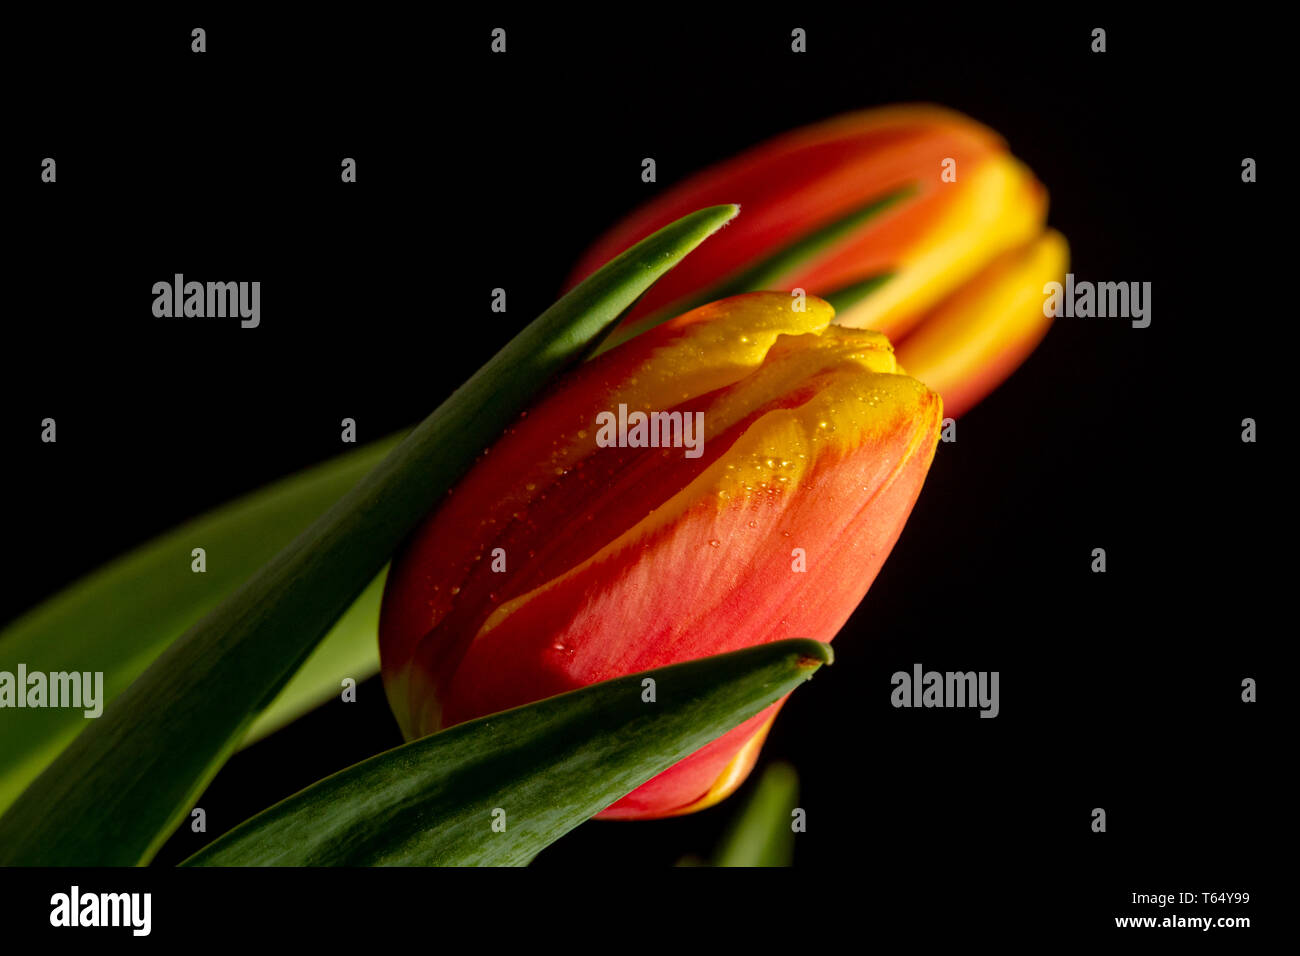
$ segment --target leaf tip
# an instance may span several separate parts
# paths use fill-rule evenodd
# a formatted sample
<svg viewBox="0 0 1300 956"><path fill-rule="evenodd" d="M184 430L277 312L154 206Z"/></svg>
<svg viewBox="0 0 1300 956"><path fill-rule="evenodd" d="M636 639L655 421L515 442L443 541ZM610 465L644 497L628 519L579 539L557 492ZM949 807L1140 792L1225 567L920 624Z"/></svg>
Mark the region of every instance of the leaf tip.
<svg viewBox="0 0 1300 956"><path fill-rule="evenodd" d="M716 228L723 228L733 220L740 212L741 208L738 203L725 203L710 208L706 211L718 222Z"/></svg>
<svg viewBox="0 0 1300 956"><path fill-rule="evenodd" d="M807 639L800 639L795 642L800 646L794 649L797 656L796 663L797 668L809 670L810 674L821 666L833 664L834 654L829 644Z"/></svg>

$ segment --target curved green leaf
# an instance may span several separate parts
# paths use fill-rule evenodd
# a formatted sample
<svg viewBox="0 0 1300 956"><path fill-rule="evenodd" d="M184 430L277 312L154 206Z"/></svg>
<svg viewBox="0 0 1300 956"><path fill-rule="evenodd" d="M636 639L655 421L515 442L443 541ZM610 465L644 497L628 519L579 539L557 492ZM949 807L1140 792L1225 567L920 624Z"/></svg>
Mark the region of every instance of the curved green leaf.
<svg viewBox="0 0 1300 956"><path fill-rule="evenodd" d="M254 492L170 531L85 577L0 630L0 670L15 673L20 662L31 672L100 672L104 674L101 705L117 697L172 642L219 603L338 500L395 447L402 436L392 436L364 446ZM378 667L375 621L383 578L377 578L339 621L250 732L249 741L269 732L335 693L339 674L368 678ZM24 708L5 711L5 732L0 738L0 814L88 723L81 710L73 708ZM203 546L211 559L203 575L190 572L190 551Z"/></svg>
<svg viewBox="0 0 1300 956"><path fill-rule="evenodd" d="M380 754L319 782L245 822L187 860L186 865L525 865L542 849L642 783L782 697L832 659L829 645L807 640L788 640L619 678L466 723ZM645 678L654 678L656 702L643 701Z"/></svg>
<svg viewBox="0 0 1300 956"><path fill-rule="evenodd" d="M306 660L266 709L261 712L239 743L240 748L250 745L342 692L341 678L352 677L358 684L379 672L378 622L387 570L386 566L335 623Z"/></svg>
<svg viewBox="0 0 1300 956"><path fill-rule="evenodd" d="M382 568L404 537L553 376L587 352L642 292L739 210L721 205L685 216L613 260L533 321L423 422L348 493L233 594L177 640L48 766L0 819L0 864L51 865L123 865L149 861L262 711L267 708L331 626Z"/></svg>

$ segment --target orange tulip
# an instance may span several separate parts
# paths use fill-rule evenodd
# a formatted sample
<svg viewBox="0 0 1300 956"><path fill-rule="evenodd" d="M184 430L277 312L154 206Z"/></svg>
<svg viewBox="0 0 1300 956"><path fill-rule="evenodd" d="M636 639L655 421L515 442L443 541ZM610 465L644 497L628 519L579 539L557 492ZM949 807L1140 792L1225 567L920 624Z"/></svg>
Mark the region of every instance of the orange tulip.
<svg viewBox="0 0 1300 956"><path fill-rule="evenodd" d="M949 415L959 416L1009 375L1045 335L1051 320L1042 313L1042 285L1064 277L1069 252L1061 235L1045 230L1047 192L1028 169L1010 155L998 134L960 114L935 106L893 106L846 115L779 136L672 187L614 227L580 259L570 283L575 283L629 246L689 211L724 201L742 205L738 219L651 289L628 319L630 324L683 310L685 304L718 296L709 292L733 283L751 267L886 197L895 199L888 207L761 279L760 288L790 290L797 287L837 303L838 324L881 331L895 342L901 362L915 376L944 395ZM868 279L886 277L863 296L853 291Z"/></svg>
<svg viewBox="0 0 1300 956"><path fill-rule="evenodd" d="M753 293L715 302L664 323L583 365L560 381L489 450L410 540L389 573L380 622L381 669L390 702L408 738L628 673L796 636L830 641L861 600L892 547L919 493L938 441L942 412L940 397L902 372L884 335L832 325L833 308L815 297L799 312L788 293ZM601 814L611 818L653 818L689 812L719 801L745 779L779 703L652 779Z"/></svg>

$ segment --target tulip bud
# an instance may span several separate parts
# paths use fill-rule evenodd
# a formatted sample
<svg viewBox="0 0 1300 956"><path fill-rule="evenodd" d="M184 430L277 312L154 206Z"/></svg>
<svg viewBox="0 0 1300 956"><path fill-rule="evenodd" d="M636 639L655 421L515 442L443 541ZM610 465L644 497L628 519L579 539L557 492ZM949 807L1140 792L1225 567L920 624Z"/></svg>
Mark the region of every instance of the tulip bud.
<svg viewBox="0 0 1300 956"><path fill-rule="evenodd" d="M881 331L894 342L911 373L945 395L950 415L959 415L1013 371L1047 331L1041 312L1042 286L1066 273L1064 240L1055 237L1061 256L1031 256L1045 230L1047 192L1026 167L1010 155L997 133L957 113L939 107L915 105L880 108L842 116L779 136L672 187L609 231L580 260L572 277L573 284L640 239L691 210L723 201L740 203L743 213L727 229L652 288L626 320L633 329L684 310L692 303L751 288L802 289L830 300L838 308L837 324ZM1014 320L998 307L1008 296L999 297L986 319L998 329L982 334L977 327L987 317L964 303L965 335L947 343L934 333L915 359L908 355L909 338L926 332L935 315L951 313L950 301L1005 257L1025 259L1025 269L1002 271L1002 287L1014 277L1039 300L1037 305L1024 299ZM844 229L837 225L889 198L885 208ZM972 378L955 381L944 374L961 366ZM756 262L780 262L751 276ZM963 401L954 404L945 389L960 391ZM822 232L830 236L827 242L808 242ZM993 351L973 343L998 344Z"/></svg>
<svg viewBox="0 0 1300 956"><path fill-rule="evenodd" d="M862 598L896 540L918 494L938 440L942 409L939 397L901 371L883 334L832 326L833 308L814 297L798 312L784 293L752 293L709 304L656 327L571 372L509 429L415 533L389 571L380 624L381 669L390 703L407 737L419 737L457 723L622 675L793 636L830 641ZM774 705L613 804L603 817L646 818L689 812L721 799L745 778L778 705Z"/></svg>

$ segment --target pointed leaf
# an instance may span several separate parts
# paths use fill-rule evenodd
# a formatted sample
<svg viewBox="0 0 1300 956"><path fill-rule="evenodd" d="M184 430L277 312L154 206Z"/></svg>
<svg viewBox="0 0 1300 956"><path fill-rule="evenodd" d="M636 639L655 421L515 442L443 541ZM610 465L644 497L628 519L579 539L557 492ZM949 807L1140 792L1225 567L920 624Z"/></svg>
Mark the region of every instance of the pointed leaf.
<svg viewBox="0 0 1300 956"><path fill-rule="evenodd" d="M469 722L388 751L325 779L242 824L185 862L190 865L526 865L536 853L650 778L781 698L831 660L830 646L807 640L788 640L623 677ZM657 702L644 702L642 679L654 677Z"/></svg>

